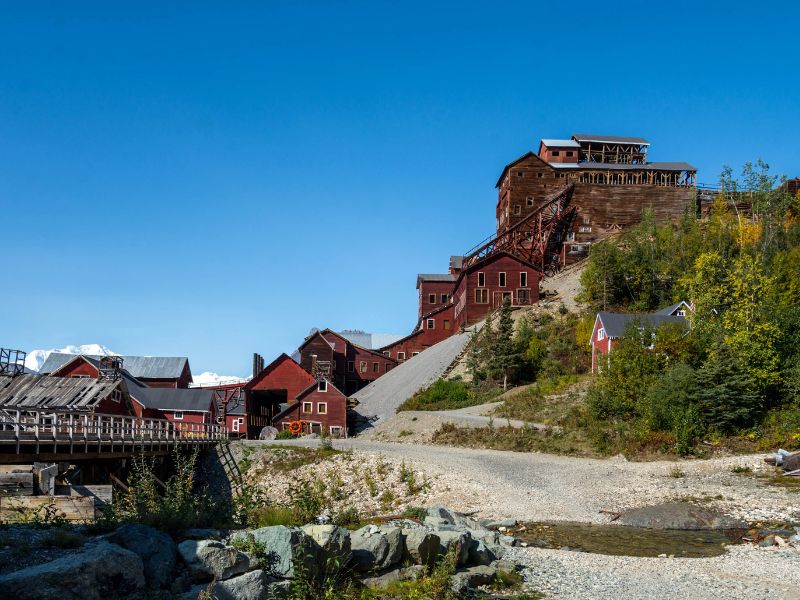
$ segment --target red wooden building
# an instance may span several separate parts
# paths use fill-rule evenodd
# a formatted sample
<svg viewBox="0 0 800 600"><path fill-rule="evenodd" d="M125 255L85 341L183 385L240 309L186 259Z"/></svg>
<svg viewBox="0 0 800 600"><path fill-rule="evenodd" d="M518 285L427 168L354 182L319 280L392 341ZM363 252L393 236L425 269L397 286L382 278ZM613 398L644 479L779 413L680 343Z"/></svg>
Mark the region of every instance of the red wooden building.
<svg viewBox="0 0 800 600"><path fill-rule="evenodd" d="M192 378L188 357L157 357L121 356L123 367L130 375L149 387L188 388ZM62 376L84 375L90 377L98 377L98 369L91 367L105 357L96 355L85 355L91 362L87 365L82 365L79 371L74 371L74 360L77 355L53 352L48 355L40 370L40 374L50 374ZM66 370L67 365L72 365Z"/></svg>
<svg viewBox="0 0 800 600"><path fill-rule="evenodd" d="M315 381L297 395L294 401L275 417L274 424L278 429L287 429L292 421L300 421L303 433L314 433L336 437L347 437L347 397L331 382L326 377Z"/></svg>
<svg viewBox="0 0 800 600"><path fill-rule="evenodd" d="M651 314L639 314L617 313L602 311L597 314L590 341L592 349L592 373L597 373L607 366L610 355L630 326L649 327L655 328L668 323L676 323L682 326L689 326L685 316L691 308L684 300Z"/></svg>
<svg viewBox="0 0 800 600"><path fill-rule="evenodd" d="M311 333L299 348L300 366L315 378L323 377L329 379L337 389L348 395L358 391L390 370L397 365L397 361L378 350L364 348L353 343L341 335L329 329Z"/></svg>

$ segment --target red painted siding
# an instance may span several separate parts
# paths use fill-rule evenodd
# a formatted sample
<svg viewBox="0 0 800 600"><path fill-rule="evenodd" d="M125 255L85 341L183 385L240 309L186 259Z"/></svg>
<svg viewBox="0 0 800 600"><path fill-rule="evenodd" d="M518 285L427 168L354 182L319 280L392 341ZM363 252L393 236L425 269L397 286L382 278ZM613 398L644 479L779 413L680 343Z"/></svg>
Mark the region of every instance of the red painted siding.
<svg viewBox="0 0 800 600"><path fill-rule="evenodd" d="M455 310L452 303L426 314L421 321L419 330L389 346L384 347L382 351L389 352L390 357L400 362L412 358L414 354L421 352L431 346L444 340L454 334L457 330L453 314ZM431 320L433 327L429 327Z"/></svg>
<svg viewBox="0 0 800 600"><path fill-rule="evenodd" d="M340 427L343 434L346 432L347 420L346 412L347 400L346 396L333 386L329 384L326 392L318 391L316 385L305 393L299 396L297 404L292 407L291 411L280 418L276 425L280 429L285 428L291 421L299 420L305 424L319 424L326 433L330 433L330 427ZM326 412L320 412L320 403L326 404ZM304 412L306 402L311 404L310 411Z"/></svg>
<svg viewBox="0 0 800 600"><path fill-rule="evenodd" d="M454 289L454 282L421 281L419 285L419 295L418 318L448 303L452 296ZM447 296L447 301L441 302L442 295ZM430 302L432 294L434 302Z"/></svg>

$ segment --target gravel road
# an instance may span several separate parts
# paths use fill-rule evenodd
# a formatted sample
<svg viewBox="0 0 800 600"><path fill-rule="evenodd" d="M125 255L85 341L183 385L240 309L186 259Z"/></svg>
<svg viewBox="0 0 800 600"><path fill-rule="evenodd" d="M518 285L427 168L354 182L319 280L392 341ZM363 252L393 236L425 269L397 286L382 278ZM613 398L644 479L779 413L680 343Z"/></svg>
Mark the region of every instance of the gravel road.
<svg viewBox="0 0 800 600"><path fill-rule="evenodd" d="M398 462L404 460L448 486L448 495L442 501L456 510L476 511L482 516L497 518L509 517L524 520L564 520L599 523L608 522L608 516L598 511L637 507L675 499L694 499L750 522L762 520L800 521L800 497L782 488L765 485L763 478L731 473L732 466L748 466L755 471L763 468L762 456L758 455L676 462L667 461L629 462L622 457L607 459L590 459L541 454L468 449L419 444L404 444L352 438L333 442L335 447L373 454L381 454ZM314 446L319 440L294 440L280 443ZM673 477L675 466L680 466L683 476Z"/></svg>

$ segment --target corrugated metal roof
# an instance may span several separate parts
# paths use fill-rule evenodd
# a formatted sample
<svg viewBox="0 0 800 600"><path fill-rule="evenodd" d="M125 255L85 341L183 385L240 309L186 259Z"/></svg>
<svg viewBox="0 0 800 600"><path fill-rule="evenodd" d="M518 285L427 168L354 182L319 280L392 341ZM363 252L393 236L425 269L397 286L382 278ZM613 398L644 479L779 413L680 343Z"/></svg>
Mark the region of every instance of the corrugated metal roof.
<svg viewBox="0 0 800 600"><path fill-rule="evenodd" d="M650 142L643 138L639 137L617 136L586 134L573 134L572 138L580 142L585 142L612 143L650 145Z"/></svg>
<svg viewBox="0 0 800 600"><path fill-rule="evenodd" d="M636 322L643 327L657 327L665 323L678 323L688 327L688 323L684 317L656 314L633 314L606 312L605 311L597 313L608 337L615 338L622 337L630 324Z"/></svg>
<svg viewBox="0 0 800 600"><path fill-rule="evenodd" d="M166 410L192 411L199 412L209 411L214 397L214 390L201 388L178 389L174 388L154 388L142 387L134 390L130 390L131 396L147 408Z"/></svg>
<svg viewBox="0 0 800 600"><path fill-rule="evenodd" d="M188 357L159 357L137 356L123 356L123 368L136 378L159 379L179 378L188 362ZM78 355L59 353L51 353L45 361L40 370L42 374L53 373ZM97 360L103 357L95 355L89 355L88 357Z"/></svg>
<svg viewBox="0 0 800 600"><path fill-rule="evenodd" d="M12 408L87 409L91 409L117 389L124 389L123 380L109 381L102 381L90 378L66 378L35 375L20 375L15 377L0 376L0 407Z"/></svg>
<svg viewBox="0 0 800 600"><path fill-rule="evenodd" d="M452 255L450 258L450 267L459 270L463 267L464 256L456 255Z"/></svg>
<svg viewBox="0 0 800 600"><path fill-rule="evenodd" d="M548 147L563 148L579 148L580 144L574 140L570 139L541 139L541 144L542 144Z"/></svg>
<svg viewBox="0 0 800 600"><path fill-rule="evenodd" d="M695 171L698 169L691 164L684 162L651 162L643 164L623 164L592 162L585 161L577 163L559 163L553 162L547 163L552 167L559 169L611 170L624 170L628 171L641 170L688 171Z"/></svg>
<svg viewBox="0 0 800 600"><path fill-rule="evenodd" d="M453 282L456 280L456 276L452 274L418 274L418 281L446 282Z"/></svg>

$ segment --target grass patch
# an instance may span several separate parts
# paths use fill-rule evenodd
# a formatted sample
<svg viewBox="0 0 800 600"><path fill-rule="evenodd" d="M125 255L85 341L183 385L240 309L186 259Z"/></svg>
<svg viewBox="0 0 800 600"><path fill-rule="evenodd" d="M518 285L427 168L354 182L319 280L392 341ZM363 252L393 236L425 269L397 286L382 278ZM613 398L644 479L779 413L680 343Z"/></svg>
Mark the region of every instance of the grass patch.
<svg viewBox="0 0 800 600"><path fill-rule="evenodd" d="M319 463L345 452L331 448L321 448L289 447L278 445L269 445L264 447L274 451L270 461L270 466L276 470L284 472L293 471L307 465Z"/></svg>
<svg viewBox="0 0 800 600"><path fill-rule="evenodd" d="M437 411L444 410L452 410L481 404L489 402L502 392L498 389L486 390L475 389L469 384L460 380L449 380L439 379L424 390L419 392L399 406L398 411L415 410Z"/></svg>
<svg viewBox="0 0 800 600"><path fill-rule="evenodd" d="M738 465L736 466L732 467L731 472L735 474L752 474L752 468L748 466L744 466Z"/></svg>
<svg viewBox="0 0 800 600"><path fill-rule="evenodd" d="M552 425L558 424L566 414L566 409L581 403L583 396L580 389L568 394L569 388L587 380L586 376L565 375L546 378L516 390L509 391L502 397L503 403L495 411L496 416Z"/></svg>
<svg viewBox="0 0 800 600"><path fill-rule="evenodd" d="M87 538L85 535L71 530L67 528L57 528L46 537L42 541L41 545L62 548L79 548L84 544Z"/></svg>
<svg viewBox="0 0 800 600"><path fill-rule="evenodd" d="M674 465L669 472L669 477L678 479L679 478L684 478L686 475L685 471L678 466Z"/></svg>

